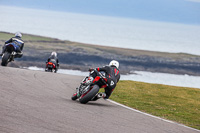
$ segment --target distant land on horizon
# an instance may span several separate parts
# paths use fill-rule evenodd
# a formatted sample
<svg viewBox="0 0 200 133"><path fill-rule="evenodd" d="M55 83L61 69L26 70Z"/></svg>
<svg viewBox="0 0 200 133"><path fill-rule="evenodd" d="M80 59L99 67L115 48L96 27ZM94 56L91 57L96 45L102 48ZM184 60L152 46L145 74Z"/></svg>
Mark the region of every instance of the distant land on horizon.
<svg viewBox="0 0 200 133"><path fill-rule="evenodd" d="M36 66L41 68L45 68L45 63L52 51L56 51L58 53L58 57L60 61L60 68L65 69L69 69L85 71L89 68L93 68L106 65L113 59L120 61L120 69L122 74L133 73L136 71L143 71L156 72L176 74L185 74L197 76L200 76L200 56L196 55L181 53L171 53L150 51L138 50L112 47L93 45L76 42L67 41L63 41L58 39L26 34L23 33L23 39L25 42L24 51L23 49L24 54L23 57L19 59L15 59L15 61L8 64L8 66L15 67L23 67ZM0 48L5 41L13 36L13 34L5 32L0 32Z"/></svg>

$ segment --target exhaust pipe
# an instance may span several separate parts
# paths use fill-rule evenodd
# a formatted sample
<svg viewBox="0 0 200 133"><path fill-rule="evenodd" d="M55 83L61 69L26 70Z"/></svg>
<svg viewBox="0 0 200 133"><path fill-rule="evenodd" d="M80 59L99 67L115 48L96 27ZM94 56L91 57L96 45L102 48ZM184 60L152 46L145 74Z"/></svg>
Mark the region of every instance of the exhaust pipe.
<svg viewBox="0 0 200 133"><path fill-rule="evenodd" d="M103 96L103 94L102 93L98 93L97 97L100 98L104 97Z"/></svg>

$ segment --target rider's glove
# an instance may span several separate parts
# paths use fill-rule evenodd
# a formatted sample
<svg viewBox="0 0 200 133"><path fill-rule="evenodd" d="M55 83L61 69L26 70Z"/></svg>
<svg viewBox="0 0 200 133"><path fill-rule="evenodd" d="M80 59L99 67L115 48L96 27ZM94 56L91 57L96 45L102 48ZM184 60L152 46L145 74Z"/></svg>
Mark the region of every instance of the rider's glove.
<svg viewBox="0 0 200 133"><path fill-rule="evenodd" d="M92 68L90 68L87 70L91 72L91 71L95 69Z"/></svg>

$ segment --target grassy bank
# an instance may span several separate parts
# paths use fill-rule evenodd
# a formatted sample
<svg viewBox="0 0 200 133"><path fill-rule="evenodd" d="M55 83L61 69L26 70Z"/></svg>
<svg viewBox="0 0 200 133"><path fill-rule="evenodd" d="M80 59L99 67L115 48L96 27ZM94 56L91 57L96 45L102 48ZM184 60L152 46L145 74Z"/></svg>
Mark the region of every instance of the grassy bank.
<svg viewBox="0 0 200 133"><path fill-rule="evenodd" d="M180 123L200 130L200 89L189 88L181 87L170 86L157 84L152 84L140 82L128 81L120 81L117 86L110 99L141 111L157 116Z"/></svg>
<svg viewBox="0 0 200 133"><path fill-rule="evenodd" d="M200 63L200 56L182 53L171 53L151 51L138 50L121 48L101 46L97 45L93 45L75 42L64 40L60 40L55 38L51 38L34 35L26 34L23 33L22 39L26 42L23 51L24 55L19 61L15 63L16 62L9 63L9 66L16 67L21 67L21 66L25 67L32 66L43 67L44 63L47 59L52 51L57 51L60 62L61 68L68 69L73 69L85 71L92 67L104 66L114 59L120 61L120 70L122 74L130 73L130 71L144 71L157 72L179 74L186 74L191 75L200 76L199 67ZM6 40L14 35L9 33L4 32L0 32L0 46L2 46Z"/></svg>

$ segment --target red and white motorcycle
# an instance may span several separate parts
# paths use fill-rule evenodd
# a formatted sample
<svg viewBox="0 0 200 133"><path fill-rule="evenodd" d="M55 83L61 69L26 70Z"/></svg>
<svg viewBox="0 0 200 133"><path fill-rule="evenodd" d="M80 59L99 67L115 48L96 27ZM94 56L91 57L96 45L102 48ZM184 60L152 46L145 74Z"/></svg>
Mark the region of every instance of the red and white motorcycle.
<svg viewBox="0 0 200 133"><path fill-rule="evenodd" d="M94 79L92 76L89 76L85 77L82 81L79 87L75 89L77 90L76 91L71 98L73 100L79 99L79 102L85 104L92 100L93 100L94 96L103 97L103 93L98 93L100 89L100 88L104 88L108 86L106 82L108 80L105 78L105 74L104 72L100 72L94 69L90 72L90 75L92 75L94 72L96 76Z"/></svg>
<svg viewBox="0 0 200 133"><path fill-rule="evenodd" d="M45 71L48 72L52 72L56 73L56 64L52 62L47 62L46 65Z"/></svg>

